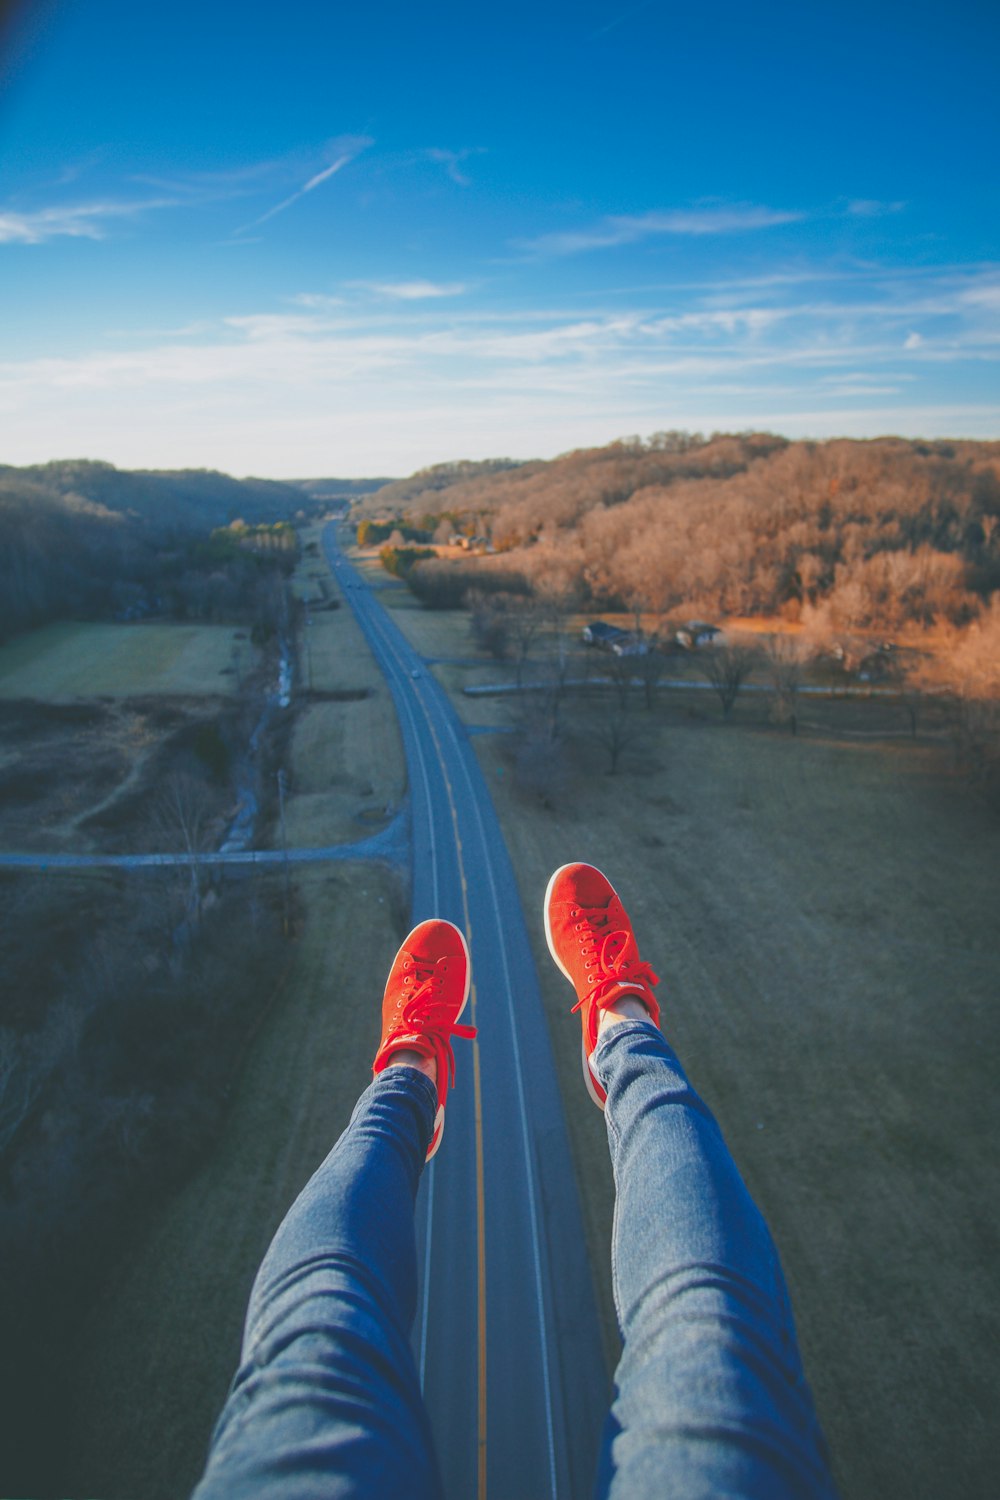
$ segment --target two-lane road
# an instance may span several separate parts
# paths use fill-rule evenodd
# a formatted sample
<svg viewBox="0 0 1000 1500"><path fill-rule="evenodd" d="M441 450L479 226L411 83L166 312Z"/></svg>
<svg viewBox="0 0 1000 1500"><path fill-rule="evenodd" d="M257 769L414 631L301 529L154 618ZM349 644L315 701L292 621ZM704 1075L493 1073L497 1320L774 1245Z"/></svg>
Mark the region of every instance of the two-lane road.
<svg viewBox="0 0 1000 1500"><path fill-rule="evenodd" d="M398 713L408 765L412 822L413 920L442 915L464 928L473 958L472 1021L479 1033L476 1043L457 1043L458 1081L449 1104L445 1144L426 1173L418 1205L421 1293L414 1343L450 1500L573 1500L590 1494L607 1390L576 1186L534 965L514 876L491 801L467 736L439 685L338 548L332 525L323 533L327 557L387 679Z"/></svg>

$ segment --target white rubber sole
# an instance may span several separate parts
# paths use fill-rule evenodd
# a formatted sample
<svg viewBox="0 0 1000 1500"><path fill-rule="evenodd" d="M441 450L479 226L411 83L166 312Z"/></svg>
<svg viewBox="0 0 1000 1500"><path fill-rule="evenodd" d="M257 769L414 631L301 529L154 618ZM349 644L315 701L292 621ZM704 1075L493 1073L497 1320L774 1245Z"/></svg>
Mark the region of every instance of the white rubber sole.
<svg viewBox="0 0 1000 1500"><path fill-rule="evenodd" d="M543 910L545 935L550 954L557 967L572 986L574 981L557 954L553 941L549 919L550 897L556 881L563 871L580 861L574 861L557 868L550 878L546 889ZM590 1067L585 1036L581 1027L581 1057L583 1077L588 1094L596 1105L603 1111L605 1107L605 1099L597 1090L597 1085Z"/></svg>
<svg viewBox="0 0 1000 1500"><path fill-rule="evenodd" d="M457 925L449 922L449 924L460 938L466 961L466 975L465 990L461 1005L455 1017L456 1022L461 1016L467 1005L471 988L471 956L465 935ZM439 1149L443 1136L445 1109L444 1103L439 1103L435 1118L431 1141L424 1162L430 1161Z"/></svg>

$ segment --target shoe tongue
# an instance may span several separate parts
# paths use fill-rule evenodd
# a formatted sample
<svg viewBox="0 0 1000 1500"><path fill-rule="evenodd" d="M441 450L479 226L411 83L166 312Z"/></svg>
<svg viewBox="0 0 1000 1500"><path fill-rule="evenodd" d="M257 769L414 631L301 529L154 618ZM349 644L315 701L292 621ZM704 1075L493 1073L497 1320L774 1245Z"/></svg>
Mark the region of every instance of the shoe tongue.
<svg viewBox="0 0 1000 1500"><path fill-rule="evenodd" d="M611 929L605 936L601 951L602 961L609 966L617 964L624 960L635 962L638 958L638 949L633 935L628 929Z"/></svg>

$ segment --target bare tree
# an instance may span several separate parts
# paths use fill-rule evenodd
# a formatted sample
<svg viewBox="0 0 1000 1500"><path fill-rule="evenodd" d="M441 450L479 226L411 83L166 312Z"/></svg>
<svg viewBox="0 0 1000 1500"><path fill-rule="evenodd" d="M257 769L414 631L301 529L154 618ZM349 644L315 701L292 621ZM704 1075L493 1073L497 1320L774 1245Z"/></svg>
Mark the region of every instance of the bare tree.
<svg viewBox="0 0 1000 1500"><path fill-rule="evenodd" d="M777 723L789 723L792 735L796 735L798 727L798 695L801 684L804 650L800 642L793 637L785 635L774 635L766 650L766 662L772 690L771 715Z"/></svg>
<svg viewBox="0 0 1000 1500"><path fill-rule="evenodd" d="M508 613L508 630L514 647L517 685L522 686L524 670L534 644L543 628L545 615L537 600L522 596L512 596Z"/></svg>
<svg viewBox="0 0 1000 1500"><path fill-rule="evenodd" d="M648 648L635 659L635 666L642 685L646 710L653 710L656 689L666 667L666 658L660 649L657 636L646 636L645 643Z"/></svg>
<svg viewBox="0 0 1000 1500"><path fill-rule="evenodd" d="M207 851L211 820L211 798L203 779L186 772L175 772L165 780L154 802L152 817L155 830L163 840L165 852L186 852L187 887L186 908L188 917L196 922L201 900L202 876L199 856Z"/></svg>
<svg viewBox="0 0 1000 1500"><path fill-rule="evenodd" d="M617 775L623 754L627 749L636 747L644 738L645 728L643 721L637 719L620 703L616 703L605 713L596 715L591 732L594 739L608 753L608 774Z"/></svg>
<svg viewBox="0 0 1000 1500"><path fill-rule="evenodd" d="M919 670L914 668L901 658L897 652L886 655L882 665L882 678L886 685L895 689L908 718L911 738L916 740L919 714L923 703L923 696L919 682Z"/></svg>
<svg viewBox="0 0 1000 1500"><path fill-rule="evenodd" d="M552 714L550 705L540 695L530 694L518 700L515 724L514 783L519 792L549 809L555 806L566 786L566 747L564 738Z"/></svg>
<svg viewBox="0 0 1000 1500"><path fill-rule="evenodd" d="M508 659L510 635L508 606L506 596L488 593L480 589L470 589L465 597L470 613L470 627L477 645L499 662Z"/></svg>
<svg viewBox="0 0 1000 1500"><path fill-rule="evenodd" d="M624 712L628 707L628 702L635 675L635 664L636 658L612 653L609 658L609 673L619 708Z"/></svg>
<svg viewBox="0 0 1000 1500"><path fill-rule="evenodd" d="M966 634L954 653L953 669L961 682L956 706L956 743L960 761L972 779L991 792L1000 787L1000 595L994 593L990 604Z"/></svg>
<svg viewBox="0 0 1000 1500"><path fill-rule="evenodd" d="M749 647L740 645L710 647L697 655L697 664L720 698L724 720L729 718L743 683L756 663L756 653Z"/></svg>

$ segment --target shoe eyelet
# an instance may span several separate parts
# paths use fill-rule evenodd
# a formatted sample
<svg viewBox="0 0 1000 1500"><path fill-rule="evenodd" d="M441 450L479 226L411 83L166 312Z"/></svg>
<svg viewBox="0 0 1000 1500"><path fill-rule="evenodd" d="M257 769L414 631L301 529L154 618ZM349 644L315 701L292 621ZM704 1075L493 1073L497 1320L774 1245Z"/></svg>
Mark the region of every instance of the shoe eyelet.
<svg viewBox="0 0 1000 1500"><path fill-rule="evenodd" d="M595 984L597 976L591 974L588 978L588 984Z"/></svg>

